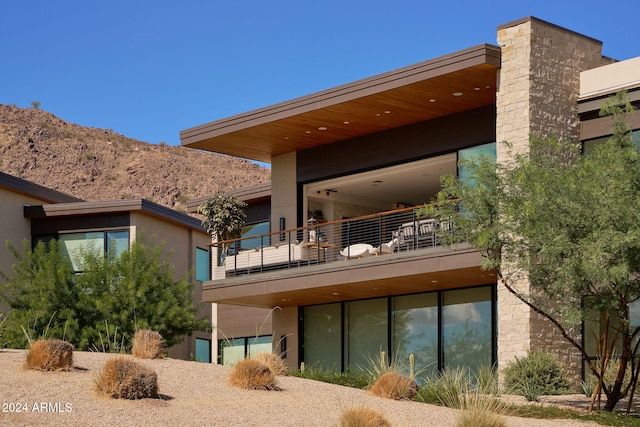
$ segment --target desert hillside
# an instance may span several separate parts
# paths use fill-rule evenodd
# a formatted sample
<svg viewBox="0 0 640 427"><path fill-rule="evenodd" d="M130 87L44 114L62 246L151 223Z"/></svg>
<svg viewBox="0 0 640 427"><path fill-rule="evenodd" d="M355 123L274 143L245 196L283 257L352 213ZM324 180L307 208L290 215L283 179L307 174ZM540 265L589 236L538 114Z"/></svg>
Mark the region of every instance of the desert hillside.
<svg viewBox="0 0 640 427"><path fill-rule="evenodd" d="M268 182L270 178L270 170L245 160L176 146L156 145L135 140L106 129L90 128L67 122L46 111L0 104L0 171L34 182L88 201L145 198L168 207L184 211L186 200Z"/></svg>

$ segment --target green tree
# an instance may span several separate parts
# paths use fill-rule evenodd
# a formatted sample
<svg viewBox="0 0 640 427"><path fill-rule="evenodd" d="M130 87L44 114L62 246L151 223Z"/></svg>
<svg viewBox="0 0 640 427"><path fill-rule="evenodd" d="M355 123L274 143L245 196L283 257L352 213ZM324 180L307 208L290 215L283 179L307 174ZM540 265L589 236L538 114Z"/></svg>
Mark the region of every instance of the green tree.
<svg viewBox="0 0 640 427"><path fill-rule="evenodd" d="M158 331L169 346L182 342L185 336L199 330L210 330L209 322L205 319L196 319L197 309L193 304L193 284L188 280L189 274L176 281L174 277L174 269L170 259L170 254L165 251L164 245L158 245L152 240L149 245L139 236L128 251L123 252L118 258L113 252L104 257L91 250L82 251L83 264L85 271L77 277L77 286L83 291L79 306L87 319L91 319L83 331L81 348L95 341L99 333L104 336L106 326L117 327L119 332L126 336L127 344L137 329L150 329Z"/></svg>
<svg viewBox="0 0 640 427"><path fill-rule="evenodd" d="M607 399L606 409L611 411L621 398L633 392L633 382L623 388L623 377L629 368L637 380L638 370L635 365L639 328L630 326L629 305L640 298L640 150L632 142L630 128L626 123L626 115L633 109L622 94L603 106L602 114L613 116L613 136L588 155L581 155L580 147L550 139L532 139L528 154L512 154L508 163L496 164L492 158L479 157L466 164L472 171L471 178L465 182L453 176L443 177L443 190L438 194L437 207L426 211L443 220L452 220L455 225L452 233L444 233L439 237L449 244L465 241L478 248L484 258L483 268L497 271L500 283L532 309L552 322L565 339L585 357L589 369L598 377L600 367L589 359L584 347L568 331L582 319L611 319L620 342L618 375L613 385L602 387ZM517 284L522 279L529 281L529 290L522 290ZM460 199L459 210L454 203L444 202Z"/></svg>
<svg viewBox="0 0 640 427"><path fill-rule="evenodd" d="M34 100L35 101L31 101L31 104L32 108L37 109L41 106L41 102Z"/></svg>
<svg viewBox="0 0 640 427"><path fill-rule="evenodd" d="M2 298L10 307L6 338L11 347L25 347L27 339L21 328L27 328L37 335L47 331L49 336L67 339L79 349L86 350L94 345L100 348L100 337L112 336L115 328L128 348L136 330L140 328L156 330L161 334L169 346L179 343L188 335L198 330L210 330L210 323L205 319L196 319L197 309L192 302L193 285L188 279L189 274L175 281L173 266L163 245L158 245L152 240L148 244L138 235L138 240L132 244L130 249L117 256L113 251L106 255L88 244L74 254L82 267L83 273L74 275L70 261L62 252L57 242L39 243L33 251L25 241L22 254L8 245L17 261L13 268L14 274L10 276L3 273Z"/></svg>
<svg viewBox="0 0 640 427"><path fill-rule="evenodd" d="M24 240L21 252L7 241L7 247L16 260L11 277L0 271L0 277L3 283L0 289L0 299L10 307L5 328L6 343L12 347L24 348L28 340L22 328L35 339L46 332L51 336L62 337L73 341L78 335L80 328L75 310L77 295L70 261L62 254L57 241L39 242L32 251L28 241Z"/></svg>
<svg viewBox="0 0 640 427"><path fill-rule="evenodd" d="M245 210L248 205L244 202L239 200L234 196L230 196L221 194L217 194L207 200L199 206L198 212L204 216L202 224L211 236L222 243L222 258L227 254L229 245L226 241L239 237L246 220L246 214Z"/></svg>

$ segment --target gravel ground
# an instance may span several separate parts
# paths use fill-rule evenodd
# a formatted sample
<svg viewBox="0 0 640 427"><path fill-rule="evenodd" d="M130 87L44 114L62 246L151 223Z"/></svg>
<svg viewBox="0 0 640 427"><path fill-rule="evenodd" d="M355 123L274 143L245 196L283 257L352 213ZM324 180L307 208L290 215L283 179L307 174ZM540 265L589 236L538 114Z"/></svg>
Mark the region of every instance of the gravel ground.
<svg viewBox="0 0 640 427"><path fill-rule="evenodd" d="M455 410L416 402L394 401L373 396L366 391L293 377L277 377L281 391L252 391L239 389L226 385L230 367L169 359L140 361L158 373L159 391L162 399L145 399L137 401L127 401L100 397L94 390L94 377L108 358L115 357L109 354L74 352L74 370L67 372L44 372L24 370L22 366L25 356L25 350L0 350L0 425L31 426L35 425L58 426L99 426L184 425L205 426L337 426L341 411L348 408L364 406L380 411L395 426L444 426L455 425ZM592 426L596 424L564 420L539 420L506 416L507 426Z"/></svg>

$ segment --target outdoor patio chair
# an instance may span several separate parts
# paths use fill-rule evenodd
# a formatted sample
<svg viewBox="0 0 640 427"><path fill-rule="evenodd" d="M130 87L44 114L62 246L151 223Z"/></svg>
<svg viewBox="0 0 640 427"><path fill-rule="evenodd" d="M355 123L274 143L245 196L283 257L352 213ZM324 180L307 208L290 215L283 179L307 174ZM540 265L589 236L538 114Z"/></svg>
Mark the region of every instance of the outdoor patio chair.
<svg viewBox="0 0 640 427"><path fill-rule="evenodd" d="M388 254L393 253L398 245L398 238L394 237L392 240L387 243L384 243L377 247L372 249L370 253L372 254L370 255L377 255Z"/></svg>
<svg viewBox="0 0 640 427"><path fill-rule="evenodd" d="M357 258L359 259L369 256L373 250L373 246L369 244L361 243L357 243L359 244L354 244L347 247L340 251L340 253L344 258L346 260Z"/></svg>

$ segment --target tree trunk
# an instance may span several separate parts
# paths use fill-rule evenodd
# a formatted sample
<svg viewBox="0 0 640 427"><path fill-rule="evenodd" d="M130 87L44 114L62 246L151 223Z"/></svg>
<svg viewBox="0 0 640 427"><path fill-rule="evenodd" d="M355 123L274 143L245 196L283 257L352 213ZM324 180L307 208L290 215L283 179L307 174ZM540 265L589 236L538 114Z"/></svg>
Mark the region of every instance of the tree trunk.
<svg viewBox="0 0 640 427"><path fill-rule="evenodd" d="M607 402L605 408L606 411L612 412L619 401L623 396L622 389L624 378L626 371L631 349L631 336L626 332L623 337L622 355L619 360L619 369L613 386L610 392L607 396Z"/></svg>

